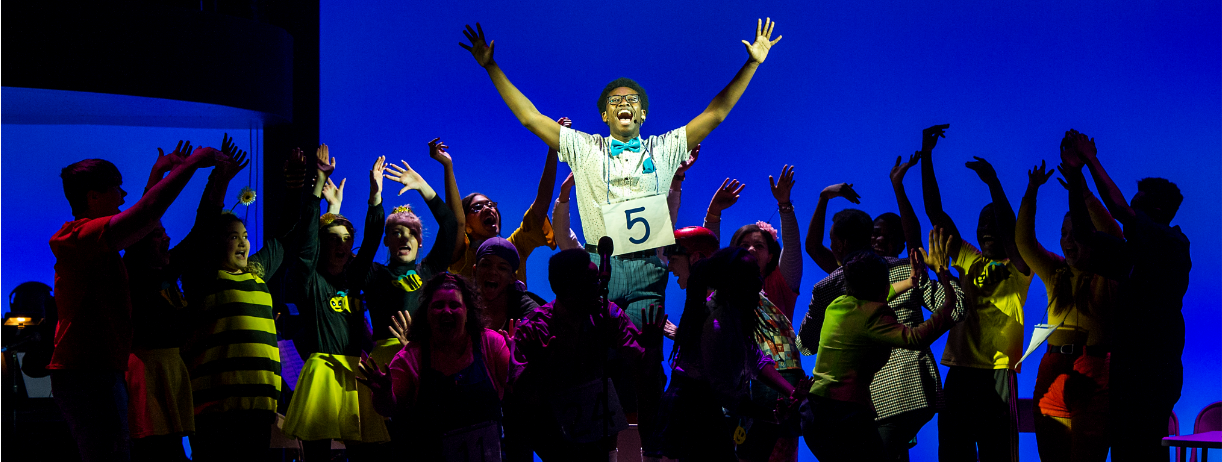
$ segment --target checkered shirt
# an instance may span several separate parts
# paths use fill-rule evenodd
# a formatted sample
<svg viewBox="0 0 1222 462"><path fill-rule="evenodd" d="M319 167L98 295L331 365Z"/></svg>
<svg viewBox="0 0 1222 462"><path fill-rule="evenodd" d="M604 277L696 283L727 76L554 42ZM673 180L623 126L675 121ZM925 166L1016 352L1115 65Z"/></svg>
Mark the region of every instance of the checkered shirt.
<svg viewBox="0 0 1222 462"><path fill-rule="evenodd" d="M780 371L792 369L802 370L801 357L798 351L796 334L788 317L761 292L759 303L754 311L759 323L754 336L757 344L761 350L769 355L776 363L776 369Z"/></svg>
<svg viewBox="0 0 1222 462"><path fill-rule="evenodd" d="M935 361L928 347L919 351L894 348L888 361L876 375L870 387L873 403L879 420L908 412L932 407L939 410L944 407L940 375ZM817 351L824 313L828 305L838 297L845 294L845 283L842 269L837 269L814 286L810 308L800 326L797 344L803 354L812 355ZM942 287L924 276L919 285L891 300L888 304L895 312L899 322L910 327L915 327L925 320L921 306L937 309L945 299ZM911 275L911 267L906 259L884 257L889 265L889 277L892 284L908 279ZM957 281L952 281L957 300L953 317L957 322L963 315L963 295Z"/></svg>

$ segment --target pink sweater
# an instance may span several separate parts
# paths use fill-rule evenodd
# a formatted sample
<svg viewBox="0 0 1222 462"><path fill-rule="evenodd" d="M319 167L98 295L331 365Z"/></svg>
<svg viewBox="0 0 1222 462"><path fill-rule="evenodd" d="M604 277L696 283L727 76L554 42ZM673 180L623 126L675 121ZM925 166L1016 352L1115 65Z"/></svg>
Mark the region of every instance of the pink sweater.
<svg viewBox="0 0 1222 462"><path fill-rule="evenodd" d="M421 375L422 351L420 345L410 343L391 360L389 368L392 381L392 393L394 397L398 416L415 405L419 391L419 380ZM511 360L511 352L504 337L496 331L485 329L482 337L481 348L487 373L498 393L498 397L502 399L509 379ZM464 356L460 363L444 367L434 363L432 367L447 375L452 375L471 365L475 358L468 348L468 354Z"/></svg>

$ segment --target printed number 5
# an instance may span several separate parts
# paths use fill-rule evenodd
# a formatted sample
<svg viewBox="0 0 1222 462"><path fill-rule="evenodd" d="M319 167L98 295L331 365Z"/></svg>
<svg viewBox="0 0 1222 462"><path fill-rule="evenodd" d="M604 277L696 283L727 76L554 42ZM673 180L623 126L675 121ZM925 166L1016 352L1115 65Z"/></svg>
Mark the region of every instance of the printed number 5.
<svg viewBox="0 0 1222 462"><path fill-rule="evenodd" d="M644 226L644 235L639 239L629 237L629 241L634 244L640 244L648 240L650 236L650 227L648 221L642 217L632 218L633 213L644 212L646 207L639 207L637 208L625 210L626 220L627 220L626 229L631 230L638 221Z"/></svg>

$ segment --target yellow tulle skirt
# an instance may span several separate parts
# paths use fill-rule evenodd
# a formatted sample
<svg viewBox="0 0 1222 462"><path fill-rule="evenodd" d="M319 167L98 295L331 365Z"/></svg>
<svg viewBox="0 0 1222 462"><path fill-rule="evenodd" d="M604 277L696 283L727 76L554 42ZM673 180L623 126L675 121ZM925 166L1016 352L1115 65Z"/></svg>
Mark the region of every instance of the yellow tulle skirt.
<svg viewBox="0 0 1222 462"><path fill-rule="evenodd" d="M128 369L125 375L129 394L128 413L130 435L134 439L152 436L189 434L195 432L193 398L189 373L177 347L163 349L133 350L129 356Z"/></svg>
<svg viewBox="0 0 1222 462"><path fill-rule="evenodd" d="M384 418L374 410L371 390L356 381L359 357L314 353L305 361L282 427L285 435L307 441L331 439L351 442L374 443L391 441Z"/></svg>
<svg viewBox="0 0 1222 462"><path fill-rule="evenodd" d="M388 372L388 368L390 363L393 359L403 347L397 338L390 338L377 341L373 349L369 355L376 363L383 372Z"/></svg>

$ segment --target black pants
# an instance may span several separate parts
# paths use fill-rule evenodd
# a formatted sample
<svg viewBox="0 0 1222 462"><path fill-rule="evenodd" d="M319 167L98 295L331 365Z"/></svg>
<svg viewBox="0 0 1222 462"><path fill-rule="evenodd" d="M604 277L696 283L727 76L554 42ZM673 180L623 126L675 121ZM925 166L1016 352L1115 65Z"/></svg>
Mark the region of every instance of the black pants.
<svg viewBox="0 0 1222 462"><path fill-rule="evenodd" d="M119 371L54 370L50 374L54 400L61 412L77 445L82 461L129 461L131 457L128 421L128 395L124 373Z"/></svg>
<svg viewBox="0 0 1222 462"><path fill-rule="evenodd" d="M709 386L701 381L675 375L662 399L662 416L665 453L667 457L681 461L716 462L737 462L734 439L734 431L738 425L737 421L726 416Z"/></svg>
<svg viewBox="0 0 1222 462"><path fill-rule="evenodd" d="M803 405L803 433L807 446L820 462L859 461L885 461L887 456L875 424L875 413L866 405L830 399L819 396L811 395L807 405Z"/></svg>
<svg viewBox="0 0 1222 462"><path fill-rule="evenodd" d="M1183 380L1183 366L1161 367L1156 358L1124 358L1113 352L1109 382L1109 430L1111 438L1112 460L1116 462L1160 460L1168 458L1168 449L1161 445L1161 439L1168 435L1168 422L1174 406L1180 397Z"/></svg>
<svg viewBox="0 0 1222 462"><path fill-rule="evenodd" d="M245 461L260 462L268 459L271 429L274 416L273 411L251 410L243 410L197 415L195 419L196 434L190 438L193 460L200 462L240 462Z"/></svg>
<svg viewBox="0 0 1222 462"><path fill-rule="evenodd" d="M1015 373L1008 369L985 369L951 366L946 376L944 389L946 408L939 417L938 427L939 439L939 459L944 462L970 461L993 462L1018 460L1018 450L1017 417L1015 389Z"/></svg>
<svg viewBox="0 0 1222 462"><path fill-rule="evenodd" d="M907 460L902 457L911 447L910 441L919 433L920 429L932 419L936 412L933 407L907 412L876 421L876 426L885 449L888 454L889 460Z"/></svg>

